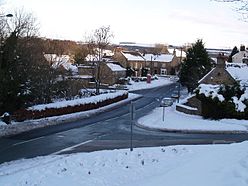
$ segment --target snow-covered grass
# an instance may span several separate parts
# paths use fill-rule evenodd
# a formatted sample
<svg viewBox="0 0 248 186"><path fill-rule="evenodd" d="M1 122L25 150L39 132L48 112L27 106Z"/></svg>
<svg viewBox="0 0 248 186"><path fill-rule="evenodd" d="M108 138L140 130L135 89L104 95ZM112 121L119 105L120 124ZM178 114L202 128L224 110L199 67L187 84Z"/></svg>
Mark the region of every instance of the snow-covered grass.
<svg viewBox="0 0 248 186"><path fill-rule="evenodd" d="M157 81L156 79L151 81L151 83L147 83L146 81L142 81L138 82L131 81L131 85L127 85L127 89L130 91L145 89L149 89L161 86L167 85L173 82L168 78L166 77L158 77Z"/></svg>
<svg viewBox="0 0 248 186"><path fill-rule="evenodd" d="M89 153L82 153L67 155L54 155L5 163L0 165L0 186L20 186L25 185L48 186L52 185L67 186L77 186L81 185L86 186L162 186L166 185L173 186L225 186L229 185L248 186L248 142L244 142L239 144L219 145L180 146L145 148L134 149L133 153L127 149L121 150L105 151L101 151Z"/></svg>
<svg viewBox="0 0 248 186"><path fill-rule="evenodd" d="M186 131L203 132L235 132L233 133L240 132L248 132L248 125L247 120L225 119L220 120L216 121L217 120L211 120L203 119L201 116L189 115L179 112L175 110L175 105L171 106L173 107L166 107L165 110L165 118L163 122L163 108L159 107L155 109L149 114L143 117L138 119L138 125L141 126L154 129L169 130L176 130L183 131L188 132Z"/></svg>

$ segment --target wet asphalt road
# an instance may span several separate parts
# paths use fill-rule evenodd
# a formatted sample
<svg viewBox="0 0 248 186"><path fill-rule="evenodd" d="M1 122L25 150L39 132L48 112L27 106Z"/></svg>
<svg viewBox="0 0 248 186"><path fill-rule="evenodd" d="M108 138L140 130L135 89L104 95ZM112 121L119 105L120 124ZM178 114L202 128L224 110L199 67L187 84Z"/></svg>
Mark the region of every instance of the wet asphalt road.
<svg viewBox="0 0 248 186"><path fill-rule="evenodd" d="M55 154L59 154L79 152L89 152L99 150L126 148L130 148L130 115L129 111L130 103L128 103L112 110L96 115L92 117L75 122L52 126L34 130L9 137L5 138L0 138L0 163L25 158L29 158L46 155ZM144 147L161 146L187 144L202 144L223 143L240 142L248 139L248 134L190 134L174 133L154 131L150 131L133 126L133 147ZM148 90L135 91L135 93L142 94L143 97L135 101L134 104L136 108L135 117L137 119L145 115L159 105L161 98L166 97L170 97L172 93L176 90L176 84L172 84L163 87L159 87Z"/></svg>

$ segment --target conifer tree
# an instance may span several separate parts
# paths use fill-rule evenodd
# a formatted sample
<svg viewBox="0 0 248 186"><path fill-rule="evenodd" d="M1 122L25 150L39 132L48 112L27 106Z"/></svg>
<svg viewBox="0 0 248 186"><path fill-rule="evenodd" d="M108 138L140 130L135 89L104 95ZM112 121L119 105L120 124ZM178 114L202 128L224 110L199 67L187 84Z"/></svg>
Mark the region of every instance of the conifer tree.
<svg viewBox="0 0 248 186"><path fill-rule="evenodd" d="M239 52L238 48L235 46L232 51L228 59L228 62L232 62L232 56L233 56L237 53Z"/></svg>
<svg viewBox="0 0 248 186"><path fill-rule="evenodd" d="M193 47L189 48L186 54L186 59L185 59L180 72L179 75L180 81L182 85L187 87L189 92L193 92L193 91L198 85L198 81L211 70L212 65L211 64L209 56L206 50L202 41L203 40L198 39L192 46Z"/></svg>

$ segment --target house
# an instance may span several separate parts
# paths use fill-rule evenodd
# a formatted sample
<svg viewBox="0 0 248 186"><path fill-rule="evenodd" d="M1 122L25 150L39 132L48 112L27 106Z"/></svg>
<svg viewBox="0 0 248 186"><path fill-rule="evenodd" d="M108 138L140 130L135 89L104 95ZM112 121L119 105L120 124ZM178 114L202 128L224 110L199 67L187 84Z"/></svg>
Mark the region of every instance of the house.
<svg viewBox="0 0 248 186"><path fill-rule="evenodd" d="M248 52L243 44L242 46L241 44L240 50L239 52L232 56L232 62L235 63L243 63L248 64Z"/></svg>
<svg viewBox="0 0 248 186"><path fill-rule="evenodd" d="M215 68L214 68L201 79L198 83L201 84L210 84L217 85L222 84L231 85L235 83L236 82L234 78L232 76L226 69L226 57L223 55L219 55L217 59L217 63Z"/></svg>
<svg viewBox="0 0 248 186"><path fill-rule="evenodd" d="M241 87L246 87L247 89L248 85L248 65L246 64L238 63L240 64L234 63L227 63L226 65L226 69L229 73L235 80L235 81L239 83Z"/></svg>
<svg viewBox="0 0 248 186"><path fill-rule="evenodd" d="M95 77L96 77L99 75L99 78L102 84L109 85L117 84L120 78L124 78L126 75L126 69L120 66L117 62L113 61L110 62L98 62L92 63L86 66L87 65L82 65L78 66L78 76L82 78L88 79L89 82L94 82ZM99 67L95 64L98 63L100 64L99 68L97 68ZM99 74L98 74L98 70L99 70Z"/></svg>
<svg viewBox="0 0 248 186"><path fill-rule="evenodd" d="M118 83L121 78L125 78L126 74L126 69L120 66L117 62L112 61L110 62L105 62L101 63L100 70L100 74L101 82L108 85L113 85L117 83Z"/></svg>
<svg viewBox="0 0 248 186"><path fill-rule="evenodd" d="M139 52L135 51L116 51L113 57L114 60L119 62L121 66L130 70L127 70L127 76L131 76L131 75L136 77L141 76L142 67L143 69L145 66L146 61L145 59Z"/></svg>
<svg viewBox="0 0 248 186"><path fill-rule="evenodd" d="M186 59L186 53L183 49L183 48L178 49L176 48L169 48L167 49L170 55L171 54L172 54L177 57L177 58L179 62L183 62L184 59Z"/></svg>
<svg viewBox="0 0 248 186"><path fill-rule="evenodd" d="M219 55L217 58L217 64L215 68L214 68L199 81L199 87L204 91L205 88L205 93L210 94L214 94L211 96L216 96L220 99L216 93L214 93L216 89L218 89L221 84L228 85L235 85L233 84L238 83L242 86L244 86L248 87L248 66L245 64L241 65L233 64L235 63L230 64L226 64L226 57L223 55ZM201 115L202 111L201 105L201 101L197 99L195 95L193 95L188 98L181 104L176 105L176 110L189 114Z"/></svg>
<svg viewBox="0 0 248 186"><path fill-rule="evenodd" d="M94 54L88 54L85 59L85 61L91 62L94 61L99 61L99 53L101 53L101 57L103 61L108 61L112 59L112 56L115 54L110 50L104 49L103 48L102 53L99 48L95 48L97 49L94 49Z"/></svg>
<svg viewBox="0 0 248 186"><path fill-rule="evenodd" d="M148 71L148 73L153 74L158 74L163 75L172 74L174 70L178 70L177 68L179 64L179 62L175 55L169 54L160 54L156 55L152 54L143 54L143 58L146 60L145 67Z"/></svg>
<svg viewBox="0 0 248 186"><path fill-rule="evenodd" d="M140 52L134 51L116 51L114 57L114 59L120 63L124 68L128 69L127 72L127 76L133 76L137 77L142 76L146 76L148 72L149 73L153 75L155 74L164 75L171 74L173 70L174 71L177 70L179 64L178 60L174 55L170 54L145 54L147 53L141 54Z"/></svg>

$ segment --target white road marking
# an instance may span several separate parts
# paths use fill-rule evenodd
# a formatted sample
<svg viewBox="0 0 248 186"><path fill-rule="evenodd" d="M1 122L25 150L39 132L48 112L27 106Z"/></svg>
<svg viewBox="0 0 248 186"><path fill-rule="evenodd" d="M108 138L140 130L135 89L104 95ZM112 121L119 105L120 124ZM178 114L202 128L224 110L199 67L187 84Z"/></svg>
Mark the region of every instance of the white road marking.
<svg viewBox="0 0 248 186"><path fill-rule="evenodd" d="M12 145L13 146L15 146L23 144L34 141L44 138L44 136L42 136L37 138L36 138L25 141L19 142Z"/></svg>
<svg viewBox="0 0 248 186"><path fill-rule="evenodd" d="M57 155L63 152L69 151L74 149L75 148L79 147L80 146L91 142L95 140L104 136L109 135L107 134L103 134L105 135L98 136L90 140L85 141L81 143L68 147L59 151L55 152L49 155Z"/></svg>
<svg viewBox="0 0 248 186"><path fill-rule="evenodd" d="M76 145L63 149L59 151L55 152L49 155L57 155L63 152L69 151L77 147L91 142L97 138L94 138L94 139L86 141Z"/></svg>

